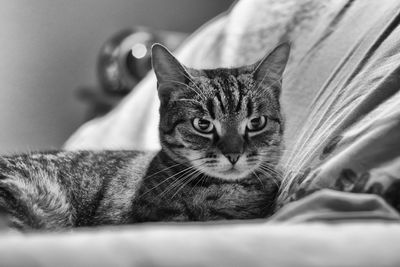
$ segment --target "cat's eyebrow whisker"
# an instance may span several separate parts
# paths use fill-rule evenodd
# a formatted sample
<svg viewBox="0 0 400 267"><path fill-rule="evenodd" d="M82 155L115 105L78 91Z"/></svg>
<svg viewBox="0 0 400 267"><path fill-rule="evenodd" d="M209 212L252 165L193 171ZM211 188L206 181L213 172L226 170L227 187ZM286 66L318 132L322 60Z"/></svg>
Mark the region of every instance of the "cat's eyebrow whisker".
<svg viewBox="0 0 400 267"><path fill-rule="evenodd" d="M195 89L197 88L192 87L187 84L177 81L173 80L167 80L164 82L168 82L177 84L182 85L190 89L194 92L202 99L203 99L203 97L202 93L197 90Z"/></svg>
<svg viewBox="0 0 400 267"><path fill-rule="evenodd" d="M201 91L200 92L195 89L197 88L192 87L187 84L177 81L173 80L167 80L164 82L167 82L179 84L185 86L190 89L197 94L200 98L204 100L205 98Z"/></svg>
<svg viewBox="0 0 400 267"><path fill-rule="evenodd" d="M182 71L181 70L181 74L185 77L191 82L193 83L193 84L200 92L201 93L205 96L202 90L201 91L201 87L200 89L195 82L192 78L193 77L188 76L187 74Z"/></svg>
<svg viewBox="0 0 400 267"><path fill-rule="evenodd" d="M179 100L175 100L175 102L192 102L198 104L199 106L203 106L204 105L200 102L196 100L192 99L177 99Z"/></svg>

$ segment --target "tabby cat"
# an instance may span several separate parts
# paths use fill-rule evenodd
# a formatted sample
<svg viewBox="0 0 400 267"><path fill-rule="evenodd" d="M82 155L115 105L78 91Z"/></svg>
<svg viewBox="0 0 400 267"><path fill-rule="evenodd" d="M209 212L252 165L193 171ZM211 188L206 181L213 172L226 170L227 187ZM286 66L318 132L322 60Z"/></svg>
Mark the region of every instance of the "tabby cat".
<svg viewBox="0 0 400 267"><path fill-rule="evenodd" d="M23 230L53 230L76 227L158 221L195 221L262 218L271 214L279 184L280 173L277 167L282 149L283 120L280 110L281 79L289 54L289 45L283 43L256 64L239 68L198 70L185 67L163 46L157 44L152 47L152 62L158 83L158 93L161 104L159 131L162 148L159 152L121 151L70 151L42 152L0 157L0 208L8 217L11 226Z"/></svg>

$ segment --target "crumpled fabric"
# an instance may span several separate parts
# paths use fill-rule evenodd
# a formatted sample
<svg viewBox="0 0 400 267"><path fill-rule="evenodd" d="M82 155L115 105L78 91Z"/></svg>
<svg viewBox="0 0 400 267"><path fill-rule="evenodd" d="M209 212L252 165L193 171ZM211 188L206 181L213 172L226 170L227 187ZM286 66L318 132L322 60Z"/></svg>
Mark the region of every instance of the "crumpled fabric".
<svg viewBox="0 0 400 267"><path fill-rule="evenodd" d="M329 189L354 193L369 193L379 195L395 209L400 210L400 79L399 65L400 59L399 49L400 33L398 25L399 19L400 3L393 1L376 2L372 1L348 1L341 11L341 20L335 22L336 30L315 45L311 54L306 55L295 68L301 70L311 61L339 51L336 47L344 38L348 43L339 63L321 85L310 104L294 143L286 157L284 182L278 202L281 206L288 202L299 199L321 189ZM301 76L312 74L306 70L292 79L296 86L302 86ZM346 29L358 29L350 34ZM317 71L314 75L321 75Z"/></svg>
<svg viewBox="0 0 400 267"><path fill-rule="evenodd" d="M360 193L356 195L355 194L327 189L322 189L308 196L287 204L268 220L269 223L290 224L317 222L333 223L337 224L345 222L389 222L400 223L400 214L379 196L372 194L366 194Z"/></svg>
<svg viewBox="0 0 400 267"><path fill-rule="evenodd" d="M227 67L253 63L278 43L289 40L292 45L291 56L283 79L282 106L286 120L285 140L286 146L282 162L284 174L282 180L282 186L277 202L277 209L322 189L331 189L350 193L357 200L357 193L367 193L382 197L389 204L399 211L400 167L400 148L399 37L400 3L395 0L376 1L370 0L285 0L247 0L237 2L230 11L207 24L191 36L176 53L178 57L184 64L197 68ZM80 128L66 143L66 149L159 149L157 129L158 121L158 103L155 78L150 73L118 107L105 117L89 122Z"/></svg>

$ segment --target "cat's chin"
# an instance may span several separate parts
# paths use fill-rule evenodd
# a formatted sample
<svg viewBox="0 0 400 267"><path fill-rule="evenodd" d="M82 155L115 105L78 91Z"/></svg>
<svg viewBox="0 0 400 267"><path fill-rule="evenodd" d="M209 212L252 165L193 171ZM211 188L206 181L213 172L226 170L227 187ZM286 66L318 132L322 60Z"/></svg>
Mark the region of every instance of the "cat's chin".
<svg viewBox="0 0 400 267"><path fill-rule="evenodd" d="M235 169L231 169L227 170L219 172L215 172L215 171L208 173L209 176L221 179L223 180L232 181L240 180L248 177L251 173L251 171L243 171Z"/></svg>

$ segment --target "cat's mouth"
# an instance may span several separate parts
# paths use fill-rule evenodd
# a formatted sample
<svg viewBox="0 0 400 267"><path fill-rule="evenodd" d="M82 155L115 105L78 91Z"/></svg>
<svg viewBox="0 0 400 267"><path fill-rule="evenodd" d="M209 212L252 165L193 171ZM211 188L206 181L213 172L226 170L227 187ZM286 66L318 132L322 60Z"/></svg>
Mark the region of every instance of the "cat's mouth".
<svg viewBox="0 0 400 267"><path fill-rule="evenodd" d="M241 171L237 169L233 166L232 167L232 168L224 172L227 174L237 174L241 173Z"/></svg>
<svg viewBox="0 0 400 267"><path fill-rule="evenodd" d="M211 176L213 177L222 179L227 180L237 180L245 178L251 173L251 170L242 170L236 167L237 166L232 166L228 169L222 170L206 170L206 173Z"/></svg>
<svg viewBox="0 0 400 267"><path fill-rule="evenodd" d="M225 180L233 181L247 178L251 175L253 171L255 171L258 166L257 164L250 164L242 159L239 160L233 164L227 162L228 160L223 161L224 157L218 161L214 159L212 160L208 160L204 162L199 162L196 168L206 176L213 177Z"/></svg>

